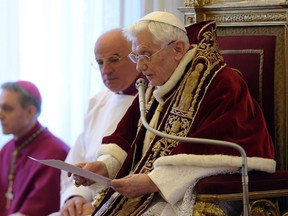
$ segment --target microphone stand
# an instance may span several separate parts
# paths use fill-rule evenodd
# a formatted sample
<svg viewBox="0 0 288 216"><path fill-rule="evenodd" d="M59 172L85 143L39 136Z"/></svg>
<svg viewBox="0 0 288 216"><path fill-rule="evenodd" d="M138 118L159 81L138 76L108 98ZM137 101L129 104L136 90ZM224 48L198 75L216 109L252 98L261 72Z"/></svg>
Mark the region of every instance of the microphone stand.
<svg viewBox="0 0 288 216"><path fill-rule="evenodd" d="M156 130L150 126L146 120L145 116L146 114L146 108L145 95L146 81L141 78L137 80L135 85L138 90L139 96L139 105L142 124L144 125L144 127L152 133L158 136L174 140L182 142L194 143L199 144L204 144L219 145L233 148L240 152L242 159L241 171L242 175L242 181L243 201L243 216L250 216L249 207L248 183L247 158L245 150L239 145L235 143L226 141L209 139L201 138L181 137L175 136L161 132L161 131Z"/></svg>

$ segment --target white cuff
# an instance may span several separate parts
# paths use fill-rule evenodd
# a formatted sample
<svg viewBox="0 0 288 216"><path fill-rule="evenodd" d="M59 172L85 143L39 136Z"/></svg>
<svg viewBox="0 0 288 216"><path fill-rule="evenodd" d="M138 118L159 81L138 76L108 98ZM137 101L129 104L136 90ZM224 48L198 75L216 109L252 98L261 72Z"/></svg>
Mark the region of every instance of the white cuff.
<svg viewBox="0 0 288 216"><path fill-rule="evenodd" d="M109 178L114 179L119 170L121 166L121 165L120 161L119 161L111 155L100 155L102 156L98 157L97 161L100 161L104 163L105 164L108 171Z"/></svg>
<svg viewBox="0 0 288 216"><path fill-rule="evenodd" d="M121 164L122 165L124 161L127 156L127 153L121 148L118 145L114 144L101 144L99 148L97 153L99 156L104 155L110 155L117 159Z"/></svg>

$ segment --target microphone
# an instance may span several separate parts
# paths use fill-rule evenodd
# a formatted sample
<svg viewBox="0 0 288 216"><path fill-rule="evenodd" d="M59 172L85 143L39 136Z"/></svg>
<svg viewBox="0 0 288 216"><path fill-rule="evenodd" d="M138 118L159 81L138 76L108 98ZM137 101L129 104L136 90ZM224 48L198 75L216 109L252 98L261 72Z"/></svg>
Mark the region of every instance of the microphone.
<svg viewBox="0 0 288 216"><path fill-rule="evenodd" d="M136 82L135 86L138 90L139 98L139 105L141 120L144 127L152 133L158 136L182 142L194 143L199 144L204 144L217 145L229 147L236 149L241 155L242 159L242 164L241 168L242 176L242 180L243 202L243 215L246 216L250 216L249 209L248 184L248 173L247 158L245 150L239 145L235 143L226 141L210 139L201 138L183 137L176 136L164 133L153 128L149 125L146 119L146 107L145 94L146 82L143 78L139 78Z"/></svg>
<svg viewBox="0 0 288 216"><path fill-rule="evenodd" d="M137 90L138 88L139 100L139 105L141 117L142 117L142 113L145 117L146 110L145 101L145 89L147 86L146 82L143 78L139 78L136 82L135 84L136 88Z"/></svg>

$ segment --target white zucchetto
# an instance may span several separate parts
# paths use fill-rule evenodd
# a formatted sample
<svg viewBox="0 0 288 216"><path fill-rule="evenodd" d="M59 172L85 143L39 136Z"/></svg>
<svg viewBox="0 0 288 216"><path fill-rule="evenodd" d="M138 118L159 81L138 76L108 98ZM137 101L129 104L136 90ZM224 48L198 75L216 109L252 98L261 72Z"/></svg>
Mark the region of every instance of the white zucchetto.
<svg viewBox="0 0 288 216"><path fill-rule="evenodd" d="M182 21L177 17L171 13L162 11L154 11L156 12L152 12L146 15L142 18L141 17L140 21L153 21L160 22L174 26L182 30L186 33L186 30L184 25Z"/></svg>

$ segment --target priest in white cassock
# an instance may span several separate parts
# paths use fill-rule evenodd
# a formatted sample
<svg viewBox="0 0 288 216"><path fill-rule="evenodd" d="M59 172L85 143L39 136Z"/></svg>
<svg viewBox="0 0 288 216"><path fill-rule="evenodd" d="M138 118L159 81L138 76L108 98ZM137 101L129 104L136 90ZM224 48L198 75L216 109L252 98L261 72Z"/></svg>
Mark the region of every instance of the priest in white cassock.
<svg viewBox="0 0 288 216"><path fill-rule="evenodd" d="M97 157L97 150L104 136L111 134L115 129L118 123L125 113L138 92L135 86L135 81L139 78L144 76L136 70L135 65L129 60L128 55L131 51L131 43L123 35L122 29L116 28L103 33L97 40L94 48L95 60L98 65L102 80L106 88L95 95L90 101L87 113L84 120L84 126L83 131L78 137L75 143L71 149L65 161L71 164L78 163L84 161L94 161ZM52 216L62 215L66 216L73 215L81 215L87 209L93 208L91 204L94 198L94 192L90 188L82 186L78 187L73 183L73 179L68 177L66 171L63 171L61 177L61 207L60 212L55 212Z"/></svg>

